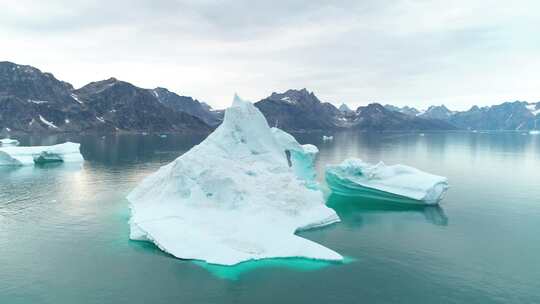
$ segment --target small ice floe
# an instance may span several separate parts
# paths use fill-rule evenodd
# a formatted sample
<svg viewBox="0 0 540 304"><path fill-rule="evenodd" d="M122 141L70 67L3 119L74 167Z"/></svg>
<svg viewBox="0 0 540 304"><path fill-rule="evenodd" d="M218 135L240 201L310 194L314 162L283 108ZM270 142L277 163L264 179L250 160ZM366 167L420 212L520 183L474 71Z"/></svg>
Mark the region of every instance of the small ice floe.
<svg viewBox="0 0 540 304"><path fill-rule="evenodd" d="M323 135L322 137L323 141L329 141L333 140L333 136L329 136Z"/></svg>
<svg viewBox="0 0 540 304"><path fill-rule="evenodd" d="M165 134L162 134L158 136L161 138L165 138L169 137Z"/></svg>
<svg viewBox="0 0 540 304"><path fill-rule="evenodd" d="M0 139L0 146L15 146L19 145L19 141L15 139L5 138L4 139Z"/></svg>
<svg viewBox="0 0 540 304"><path fill-rule="evenodd" d="M539 135L540 134L540 130L532 130L528 132L530 133L528 134L533 135Z"/></svg>
<svg viewBox="0 0 540 304"><path fill-rule="evenodd" d="M401 165L396 165L388 166L381 162L375 165L366 163L359 159L348 159L338 165L331 165L327 166L325 174L327 183L333 193L344 196L355 196L395 202L399 203L422 204L436 204L441 201L448 188L447 178L427 173L412 167Z"/></svg>
<svg viewBox="0 0 540 304"><path fill-rule="evenodd" d="M424 137L426 135L424 133L420 133L419 136Z"/></svg>
<svg viewBox="0 0 540 304"><path fill-rule="evenodd" d="M50 146L42 146L22 147L18 146L6 147L0 147L0 166L17 166L58 162L82 162L84 159L80 152L80 144L68 142L66 143Z"/></svg>
<svg viewBox="0 0 540 304"><path fill-rule="evenodd" d="M44 151L39 154L34 156L33 161L34 159L34 164L39 164L37 165L43 164L64 162L63 157L59 154L46 151Z"/></svg>

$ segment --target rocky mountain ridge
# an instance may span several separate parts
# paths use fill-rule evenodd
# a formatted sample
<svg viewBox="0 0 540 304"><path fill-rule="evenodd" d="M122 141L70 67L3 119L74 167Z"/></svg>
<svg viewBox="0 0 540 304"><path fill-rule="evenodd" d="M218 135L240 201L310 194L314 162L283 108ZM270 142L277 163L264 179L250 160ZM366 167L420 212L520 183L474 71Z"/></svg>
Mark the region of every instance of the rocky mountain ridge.
<svg viewBox="0 0 540 304"><path fill-rule="evenodd" d="M410 115L431 119L441 120L451 124L460 129L469 130L487 130L510 131L517 131L536 130L540 128L540 102L513 101L485 107L472 106L469 110L463 111L451 111L445 105L437 106L431 106L425 111L419 111L415 109L417 113L411 113ZM386 108L398 112L402 112L402 108L395 107L386 105Z"/></svg>
<svg viewBox="0 0 540 304"><path fill-rule="evenodd" d="M154 90L142 89L131 84L114 78L90 83L78 89L74 89L71 84L57 79L51 73L44 73L34 67L14 64L10 62L0 62L0 130L8 130L12 132L38 133L73 132L208 132L213 128L203 119L206 117L199 117L191 111L181 109L182 101L176 104L177 109L173 109L157 97ZM190 106L198 101L186 101L184 103ZM210 108L205 111L211 113Z"/></svg>
<svg viewBox="0 0 540 304"><path fill-rule="evenodd" d="M57 79L50 73L45 73L34 67L7 62L0 62L0 131L7 132L40 133L75 132L209 132L222 122L223 112L214 110L206 104L188 96L182 96L165 88L145 89L115 78L92 82L78 89L66 82ZM472 130L530 130L540 128L540 103L517 101L482 108L475 106L466 111L452 111L443 105L430 107L424 112L412 107L399 107L374 103L353 110L343 103L338 109L333 104L321 101L315 94L305 89L289 89L282 93L274 93L254 104L265 116L269 124L293 132L353 130L361 131Z"/></svg>

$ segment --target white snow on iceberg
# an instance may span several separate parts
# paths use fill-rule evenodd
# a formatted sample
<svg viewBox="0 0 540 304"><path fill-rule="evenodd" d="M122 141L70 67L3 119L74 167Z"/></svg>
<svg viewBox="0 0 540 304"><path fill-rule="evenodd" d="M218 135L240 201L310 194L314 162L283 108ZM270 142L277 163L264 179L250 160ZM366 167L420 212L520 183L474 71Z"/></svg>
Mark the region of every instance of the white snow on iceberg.
<svg viewBox="0 0 540 304"><path fill-rule="evenodd" d="M68 142L50 146L35 146L23 147L19 146L7 147L0 147L0 166L13 166L30 165L41 162L80 162L84 161L83 157L80 152L80 144Z"/></svg>
<svg viewBox="0 0 540 304"><path fill-rule="evenodd" d="M317 151L313 145L302 146L290 135L278 129L271 129L260 111L250 103L235 97L233 105L226 110L223 123L200 144L148 177L128 195L131 210L130 229L130 239L152 241L161 249L179 258L202 260L212 264L233 265L244 261L268 258L301 257L325 260L342 260L342 256L335 252L318 244L295 235L298 230L327 225L339 221L337 214L325 205L322 192L310 186L313 182L313 156Z"/></svg>
<svg viewBox="0 0 540 304"><path fill-rule="evenodd" d="M331 165L327 166L325 174L327 183L333 193L345 196L354 196L370 198L401 203L436 204L443 198L448 188L447 178L427 173L412 167L401 165L396 165L388 166L381 162L375 165L366 163L359 159L348 159L339 165Z"/></svg>

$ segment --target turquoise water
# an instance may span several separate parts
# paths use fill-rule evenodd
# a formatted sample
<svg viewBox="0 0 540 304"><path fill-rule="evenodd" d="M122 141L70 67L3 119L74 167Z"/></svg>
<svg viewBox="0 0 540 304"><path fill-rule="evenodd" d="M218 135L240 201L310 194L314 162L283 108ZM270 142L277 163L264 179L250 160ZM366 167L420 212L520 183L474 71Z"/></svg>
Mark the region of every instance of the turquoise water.
<svg viewBox="0 0 540 304"><path fill-rule="evenodd" d="M403 133L343 133L335 135L334 141L322 143L321 134L303 134L296 136L304 143L315 143L321 150L317 163L319 178L323 176L325 164L340 162L347 157L358 157L371 162L382 160L389 164L402 163L448 177L451 187L441 207L417 208L330 196L327 203L338 212L343 222L325 228L302 232L301 235L333 249L347 257L345 263L330 263L297 259L282 259L243 263L236 267L225 267L175 259L150 244L128 240L128 210L125 196L140 180L202 140L196 137L119 136L70 138L61 136L21 138L23 144L51 144L69 139L82 142L82 150L87 161L82 165L58 165L0 169L0 303L347 303L540 303L540 137L513 133L427 133L423 136Z"/></svg>

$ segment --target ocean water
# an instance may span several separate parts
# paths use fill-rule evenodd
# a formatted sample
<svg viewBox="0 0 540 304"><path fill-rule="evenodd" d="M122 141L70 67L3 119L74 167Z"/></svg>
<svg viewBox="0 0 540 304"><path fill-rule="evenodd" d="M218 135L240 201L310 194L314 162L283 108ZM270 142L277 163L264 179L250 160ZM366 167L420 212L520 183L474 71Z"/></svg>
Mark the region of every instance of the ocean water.
<svg viewBox="0 0 540 304"><path fill-rule="evenodd" d="M170 135L165 138L152 135L92 136L76 136L22 137L23 145L52 144L69 140L81 142L85 163L81 165L64 164L38 167L0 168L0 303L323 303L540 303L540 137L516 133L339 133L331 142L323 142L320 134L300 134L296 137L303 143L313 143L321 149L316 165L321 183L325 165L340 162L348 157L359 157L369 162L403 163L449 178L451 187L440 207L406 207L372 201L330 196L327 203L338 212L343 222L320 229L302 232L302 236L320 243L346 256L344 263L331 263L298 259L282 259L243 263L232 268L173 258L149 243L129 241L127 193L143 178L177 157L199 142L203 138Z"/></svg>

